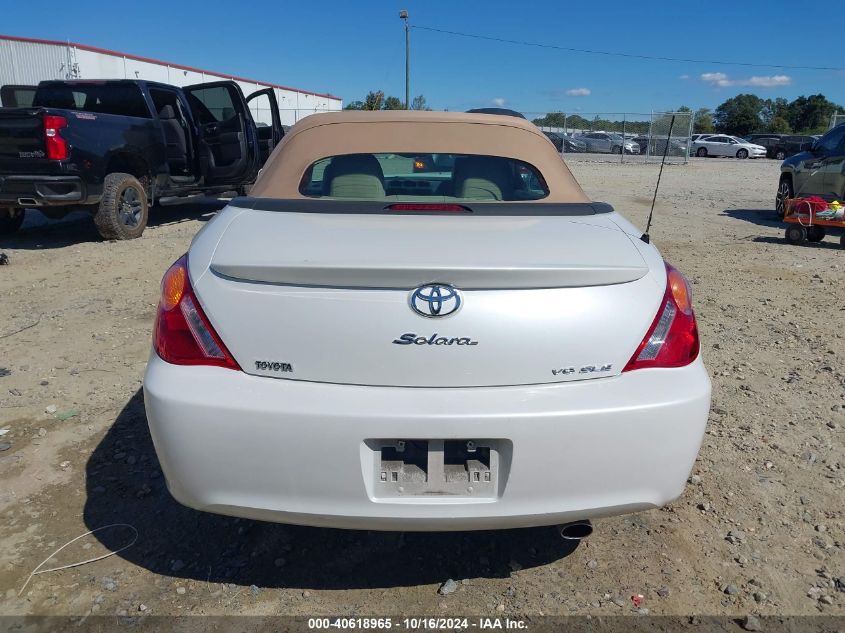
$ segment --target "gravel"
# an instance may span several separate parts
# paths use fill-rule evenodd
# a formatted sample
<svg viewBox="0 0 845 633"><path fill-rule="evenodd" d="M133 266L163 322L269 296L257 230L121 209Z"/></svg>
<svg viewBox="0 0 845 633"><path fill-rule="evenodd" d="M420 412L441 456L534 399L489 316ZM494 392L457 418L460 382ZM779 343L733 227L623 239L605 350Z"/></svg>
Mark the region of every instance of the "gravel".
<svg viewBox="0 0 845 633"><path fill-rule="evenodd" d="M438 593L442 595L446 595L454 593L459 588L459 583L452 579L448 579L439 586Z"/></svg>

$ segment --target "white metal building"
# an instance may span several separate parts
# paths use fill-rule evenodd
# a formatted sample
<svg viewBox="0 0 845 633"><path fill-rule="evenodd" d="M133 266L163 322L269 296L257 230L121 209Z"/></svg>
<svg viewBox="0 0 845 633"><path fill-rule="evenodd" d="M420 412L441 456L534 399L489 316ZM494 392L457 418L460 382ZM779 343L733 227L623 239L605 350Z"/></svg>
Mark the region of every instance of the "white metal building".
<svg viewBox="0 0 845 633"><path fill-rule="evenodd" d="M141 79L160 82L178 86L223 80L235 80L246 95L268 87L274 88L282 123L289 126L308 114L342 109L342 100L338 97L229 75L71 42L62 42L0 35L0 84L34 85L43 80L54 79ZM271 123L269 112L256 107L251 111L257 122Z"/></svg>

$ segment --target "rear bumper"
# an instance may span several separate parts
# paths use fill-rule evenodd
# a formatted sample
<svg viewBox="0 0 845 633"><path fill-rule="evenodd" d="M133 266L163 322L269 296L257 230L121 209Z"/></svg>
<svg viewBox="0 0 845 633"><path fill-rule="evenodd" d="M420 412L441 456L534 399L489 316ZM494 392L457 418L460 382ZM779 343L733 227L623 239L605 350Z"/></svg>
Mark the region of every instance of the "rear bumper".
<svg viewBox="0 0 845 633"><path fill-rule="evenodd" d="M680 496L697 454L709 412L711 383L700 359L683 369L636 371L616 377L556 385L485 388L436 389L350 386L256 377L223 368L173 366L152 355L145 374L144 395L150 430L171 494L183 504L201 510L262 520L318 526L364 529L459 530L524 527L625 513L661 506ZM378 458L367 442L373 438L432 439L494 438L510 448L501 463L497 491L490 498L458 496L379 498L374 491L373 460Z"/></svg>
<svg viewBox="0 0 845 633"><path fill-rule="evenodd" d="M91 193L88 186L80 177L72 176L1 175L0 180L0 204L7 206L32 207L74 204L85 204L99 201L99 194L90 200Z"/></svg>

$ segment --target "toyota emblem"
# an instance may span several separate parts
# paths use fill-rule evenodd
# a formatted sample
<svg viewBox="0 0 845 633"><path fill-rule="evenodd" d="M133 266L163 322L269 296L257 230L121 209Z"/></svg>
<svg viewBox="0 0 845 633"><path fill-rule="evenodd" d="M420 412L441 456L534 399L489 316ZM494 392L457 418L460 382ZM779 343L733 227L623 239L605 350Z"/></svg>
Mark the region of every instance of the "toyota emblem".
<svg viewBox="0 0 845 633"><path fill-rule="evenodd" d="M412 309L419 315L432 318L448 316L458 311L462 304L462 298L460 292L452 286L443 284L428 284L419 287L411 292L409 302Z"/></svg>

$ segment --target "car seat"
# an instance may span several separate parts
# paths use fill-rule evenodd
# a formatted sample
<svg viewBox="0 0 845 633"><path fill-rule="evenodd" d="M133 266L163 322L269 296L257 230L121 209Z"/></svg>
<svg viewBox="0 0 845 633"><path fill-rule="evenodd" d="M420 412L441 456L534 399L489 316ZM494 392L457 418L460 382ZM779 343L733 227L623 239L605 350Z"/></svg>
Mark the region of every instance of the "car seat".
<svg viewBox="0 0 845 633"><path fill-rule="evenodd" d="M385 197L384 178L383 171L379 162L372 154L353 154L334 157L326 169L323 178L323 194L331 197L363 199L377 199Z"/></svg>
<svg viewBox="0 0 845 633"><path fill-rule="evenodd" d="M486 156L468 156L457 160L455 164L454 177L456 197L468 199L501 201L513 199L513 183L514 177L509 159Z"/></svg>
<svg viewBox="0 0 845 633"><path fill-rule="evenodd" d="M166 156L172 172L175 172L180 175L187 171L187 155L188 151L187 136L176 114L172 105L168 104L163 106L159 112L159 117L164 133L166 144Z"/></svg>

